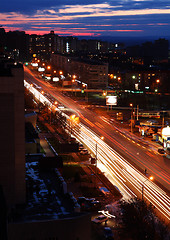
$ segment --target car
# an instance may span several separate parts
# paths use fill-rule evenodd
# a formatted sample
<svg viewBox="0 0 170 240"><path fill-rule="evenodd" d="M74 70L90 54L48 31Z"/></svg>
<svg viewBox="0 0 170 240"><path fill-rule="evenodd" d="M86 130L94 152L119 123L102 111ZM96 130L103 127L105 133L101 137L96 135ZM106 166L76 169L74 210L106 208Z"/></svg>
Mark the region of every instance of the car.
<svg viewBox="0 0 170 240"><path fill-rule="evenodd" d="M165 154L165 150L162 148L158 148L158 153L163 154Z"/></svg>
<svg viewBox="0 0 170 240"><path fill-rule="evenodd" d="M108 222L107 221L109 218L107 216L101 215L97 217L92 220L93 223L95 223L99 224L104 222Z"/></svg>
<svg viewBox="0 0 170 240"><path fill-rule="evenodd" d="M77 201L80 205L86 202L86 198L84 197L79 197L78 196Z"/></svg>
<svg viewBox="0 0 170 240"><path fill-rule="evenodd" d="M105 227L104 230L104 235L105 239L110 240L108 239L112 240L111 239L113 240L114 239L114 235L110 227Z"/></svg>
<svg viewBox="0 0 170 240"><path fill-rule="evenodd" d="M88 203L90 208L92 211L95 210L99 210L101 207L101 203L98 201L92 201Z"/></svg>
<svg viewBox="0 0 170 240"><path fill-rule="evenodd" d="M86 149L82 146L79 146L79 151L84 151Z"/></svg>
<svg viewBox="0 0 170 240"><path fill-rule="evenodd" d="M80 153L82 155L88 155L88 153L89 155L88 150L84 149L85 150L81 150Z"/></svg>

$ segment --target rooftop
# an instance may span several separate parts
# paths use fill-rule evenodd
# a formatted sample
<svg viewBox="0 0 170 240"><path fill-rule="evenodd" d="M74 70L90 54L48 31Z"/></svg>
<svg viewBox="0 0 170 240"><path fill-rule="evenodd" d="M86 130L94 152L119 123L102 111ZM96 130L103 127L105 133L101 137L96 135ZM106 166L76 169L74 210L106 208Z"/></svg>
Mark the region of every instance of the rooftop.
<svg viewBox="0 0 170 240"><path fill-rule="evenodd" d="M79 216L85 213L79 213L79 206L77 202L72 193L67 192L67 188L66 184L59 171L55 168L41 168L39 164L39 159L43 156L37 155L28 155L26 158L26 180L27 204L18 206L12 211L10 218L11 221L19 222L24 221L37 221L41 220L42 221L47 220L69 218Z"/></svg>

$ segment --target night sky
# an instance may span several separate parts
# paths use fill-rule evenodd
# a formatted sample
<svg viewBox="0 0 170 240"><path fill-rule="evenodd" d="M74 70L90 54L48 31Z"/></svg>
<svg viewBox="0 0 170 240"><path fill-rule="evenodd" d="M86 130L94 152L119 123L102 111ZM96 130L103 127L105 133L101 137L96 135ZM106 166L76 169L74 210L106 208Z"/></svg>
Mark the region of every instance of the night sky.
<svg viewBox="0 0 170 240"><path fill-rule="evenodd" d="M112 0L107 2L99 0L98 1L88 0L84 1L76 0L9 0L5 1L2 0L0 8L0 25L5 28L6 31L12 31L16 30L25 31L30 34L34 33L41 34L49 33L53 29L57 35L66 36L72 35L77 36L91 36L89 37L97 36L120 36L125 37L129 36L143 37L147 36L160 37L170 37L170 0Z"/></svg>

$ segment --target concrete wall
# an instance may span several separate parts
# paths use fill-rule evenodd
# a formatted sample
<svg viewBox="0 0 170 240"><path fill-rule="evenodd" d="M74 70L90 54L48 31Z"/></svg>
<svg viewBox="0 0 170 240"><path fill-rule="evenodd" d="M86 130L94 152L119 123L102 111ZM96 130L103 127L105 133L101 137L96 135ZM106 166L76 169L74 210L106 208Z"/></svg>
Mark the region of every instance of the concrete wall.
<svg viewBox="0 0 170 240"><path fill-rule="evenodd" d="M61 240L90 240L91 238L91 224L90 215L84 215L77 217L68 219L56 220L42 221L36 222L36 221L21 223L10 223L8 226L8 240L46 240L50 239Z"/></svg>
<svg viewBox="0 0 170 240"><path fill-rule="evenodd" d="M0 111L1 115L0 120L0 131L1 135L0 144L0 183L2 186L8 207L17 204L24 203L26 194L25 193L26 189L25 188L25 136L24 103L24 84L23 86L24 75L22 66L20 67L12 68L11 71L12 75L6 76L0 76Z"/></svg>

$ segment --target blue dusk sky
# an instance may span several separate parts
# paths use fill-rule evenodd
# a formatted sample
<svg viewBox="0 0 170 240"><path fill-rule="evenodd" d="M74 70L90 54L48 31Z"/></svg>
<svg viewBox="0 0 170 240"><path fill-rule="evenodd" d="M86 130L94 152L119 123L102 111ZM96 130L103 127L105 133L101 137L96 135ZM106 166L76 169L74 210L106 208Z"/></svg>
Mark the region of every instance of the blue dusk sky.
<svg viewBox="0 0 170 240"><path fill-rule="evenodd" d="M4 1L2 0L0 10L0 25L5 28L6 31L20 30L30 34L36 33L37 34L43 34L48 33L53 29L57 35L66 36L72 35L77 36L100 37L104 36L139 37L145 37L149 36L158 37L170 37L170 0L113 0L107 1L97 0L99 1L91 0L82 1L78 0L10 0Z"/></svg>

